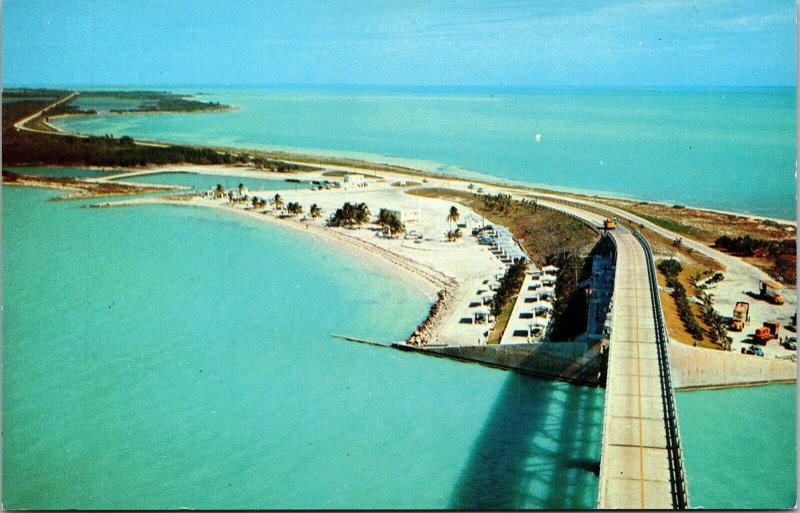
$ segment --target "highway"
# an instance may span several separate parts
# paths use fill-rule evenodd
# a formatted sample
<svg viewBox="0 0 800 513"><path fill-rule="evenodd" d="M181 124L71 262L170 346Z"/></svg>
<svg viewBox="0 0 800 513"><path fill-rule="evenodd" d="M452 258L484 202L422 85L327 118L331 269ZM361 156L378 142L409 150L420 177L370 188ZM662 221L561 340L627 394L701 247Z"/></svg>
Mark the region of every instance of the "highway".
<svg viewBox="0 0 800 513"><path fill-rule="evenodd" d="M602 509L684 509L686 504L676 415L672 426L670 412L674 415L674 404L670 404L672 395L672 385L664 369L669 367L665 338L660 341L654 290L651 283L650 256L638 238L626 230L617 230L613 235L617 248L617 254L612 316L612 331L610 335L598 505ZM677 444L677 464L674 449Z"/></svg>
<svg viewBox="0 0 800 513"><path fill-rule="evenodd" d="M669 369L668 339L662 316L652 255L646 242L621 226L609 233L616 246L616 264L612 308L611 334L609 338L606 391L600 477L597 506L601 509L684 509L688 507L678 424ZM595 227L601 227L605 217L578 207L540 199L540 205L563 212Z"/></svg>

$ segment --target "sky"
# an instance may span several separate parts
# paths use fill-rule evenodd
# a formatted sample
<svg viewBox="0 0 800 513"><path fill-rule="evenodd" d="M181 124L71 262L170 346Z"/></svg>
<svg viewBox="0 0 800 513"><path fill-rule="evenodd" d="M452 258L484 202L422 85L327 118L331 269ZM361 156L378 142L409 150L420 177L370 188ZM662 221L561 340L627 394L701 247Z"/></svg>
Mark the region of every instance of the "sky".
<svg viewBox="0 0 800 513"><path fill-rule="evenodd" d="M2 4L2 76L4 86L28 86L346 84L448 86L707 86L796 85L796 6L793 0L646 0L428 1L300 0L4 0Z"/></svg>

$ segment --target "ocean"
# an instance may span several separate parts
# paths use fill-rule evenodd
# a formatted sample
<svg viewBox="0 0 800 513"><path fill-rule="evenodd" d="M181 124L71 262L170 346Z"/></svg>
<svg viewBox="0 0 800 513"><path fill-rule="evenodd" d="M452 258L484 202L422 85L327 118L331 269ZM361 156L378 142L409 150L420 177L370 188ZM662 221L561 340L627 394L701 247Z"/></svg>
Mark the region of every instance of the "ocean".
<svg viewBox="0 0 800 513"><path fill-rule="evenodd" d="M503 89L350 88L340 87L316 88L209 89L200 87L174 89L185 94L204 93L197 98L234 105L235 111L198 114L110 115L105 100L79 99L77 104L98 110L99 116L60 118L53 122L62 129L83 133L124 135L168 141L283 150L335 156L348 156L415 167L434 172L513 183L518 182L633 198L792 219L796 218L796 103L795 88L617 89Z"/></svg>
<svg viewBox="0 0 800 513"><path fill-rule="evenodd" d="M591 508L595 505L604 391L533 378L489 368L332 339L334 333L387 342L404 339L427 314L429 300L395 276L314 237L225 213L184 207L150 206L110 209L80 208L89 202L47 202L56 191L3 186L3 505L13 509L435 508Z"/></svg>
<svg viewBox="0 0 800 513"><path fill-rule="evenodd" d="M50 202L53 191L3 186L3 498L6 508L57 509L392 508L590 508L595 506L604 391L532 378L488 368L331 339L333 333L389 342L405 338L428 312L429 300L397 278L313 237L221 212L164 205L99 210L80 208L90 202ZM794 218L794 92L783 89L643 91L609 90L493 91L221 89L201 97L238 106L231 112L183 115L111 115L57 120L62 129L195 143L281 149L400 163L438 172L544 184L789 218ZM788 507L795 503L795 385L773 385L746 389L676 393L691 502L696 507ZM154 178L206 189L223 179L179 175Z"/></svg>

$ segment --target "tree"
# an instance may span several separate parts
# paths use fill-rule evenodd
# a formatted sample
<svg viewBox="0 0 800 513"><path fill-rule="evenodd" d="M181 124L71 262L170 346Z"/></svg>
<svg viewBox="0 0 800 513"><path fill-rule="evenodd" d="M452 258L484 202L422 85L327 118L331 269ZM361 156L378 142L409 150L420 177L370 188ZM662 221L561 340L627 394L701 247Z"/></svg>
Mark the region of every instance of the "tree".
<svg viewBox="0 0 800 513"><path fill-rule="evenodd" d="M369 209L366 204L362 202L355 206L355 210L353 218L353 222L358 225L369 223L370 213Z"/></svg>
<svg viewBox="0 0 800 513"><path fill-rule="evenodd" d="M245 193L244 192L246 189L245 185L243 183L239 183L238 186L238 190L239 196L241 196Z"/></svg>
<svg viewBox="0 0 800 513"><path fill-rule="evenodd" d="M450 242L454 242L462 237L462 232L458 228L455 230L451 230L446 233L447 240Z"/></svg>
<svg viewBox="0 0 800 513"><path fill-rule="evenodd" d="M252 201L252 205L253 209L255 209L259 208L261 199L253 195Z"/></svg>
<svg viewBox="0 0 800 513"><path fill-rule="evenodd" d="M311 217L315 219L321 216L321 210L319 206L315 203L310 206L309 211Z"/></svg>
<svg viewBox="0 0 800 513"><path fill-rule="evenodd" d="M289 202L287 205L287 210L289 214L294 215L298 215L302 214L303 210L302 206L299 203L295 202Z"/></svg>
<svg viewBox="0 0 800 513"><path fill-rule="evenodd" d="M381 208L379 212L377 224L384 228L384 233L388 233L390 237L394 234L399 234L405 232L405 227L398 217L393 211L383 208Z"/></svg>
<svg viewBox="0 0 800 513"><path fill-rule="evenodd" d="M284 202L281 196L279 196L281 195L276 193L273 199L273 204L276 210L282 210L284 206Z"/></svg>
<svg viewBox="0 0 800 513"><path fill-rule="evenodd" d="M217 184L214 190L214 197L218 199L224 197L226 193L225 187L221 184Z"/></svg>
<svg viewBox="0 0 800 513"><path fill-rule="evenodd" d="M447 220L450 225L451 230L452 228L452 224L453 222L457 222L460 218L460 214L458 210L455 206L451 206L449 213L447 217Z"/></svg>

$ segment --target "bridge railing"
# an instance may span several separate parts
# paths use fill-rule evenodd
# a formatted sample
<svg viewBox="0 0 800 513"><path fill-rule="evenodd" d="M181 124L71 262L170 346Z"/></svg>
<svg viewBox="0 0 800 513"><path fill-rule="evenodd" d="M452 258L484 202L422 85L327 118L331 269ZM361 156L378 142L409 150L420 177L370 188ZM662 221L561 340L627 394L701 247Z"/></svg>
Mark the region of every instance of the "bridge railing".
<svg viewBox="0 0 800 513"><path fill-rule="evenodd" d="M601 508L605 501L605 488L603 484L605 481L606 465L601 464L598 479L599 485L597 503L597 509ZM608 399L604 400L603 422L604 426L601 437L601 449L600 462L605 461L606 454L604 454L606 445L605 443L606 429L609 414ZM615 262L615 283L617 283L617 273L619 268L616 264L616 254L618 250L617 242L615 238L606 232L602 237L607 237L613 244L615 256L614 260ZM606 390L610 389L613 377L606 371ZM610 304L609 314L611 315L611 334L614 330L614 317L612 312L613 304Z"/></svg>
<svg viewBox="0 0 800 513"><path fill-rule="evenodd" d="M673 503L675 509L689 509L688 493L683 463L682 450L678 419L671 380L670 366L668 348L669 339L662 310L654 260L651 248L645 237L637 231L632 232L644 249L647 257L648 274L651 291L651 299L655 320L657 340L658 356L662 387L662 396L667 427L667 446L669 457Z"/></svg>

